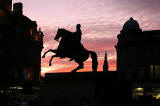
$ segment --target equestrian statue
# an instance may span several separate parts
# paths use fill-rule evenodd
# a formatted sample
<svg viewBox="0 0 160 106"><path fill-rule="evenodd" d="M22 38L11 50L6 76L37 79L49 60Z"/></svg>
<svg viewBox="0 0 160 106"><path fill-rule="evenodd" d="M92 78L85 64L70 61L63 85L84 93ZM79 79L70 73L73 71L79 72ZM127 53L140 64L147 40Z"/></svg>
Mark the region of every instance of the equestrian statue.
<svg viewBox="0 0 160 106"><path fill-rule="evenodd" d="M60 57L60 59L64 58L66 57L71 59L68 61L72 61L74 60L77 64L78 62L79 66L73 70L72 71L72 72L76 72L77 70L82 69L84 68L84 64L83 62L87 60L89 57L89 55L91 55L92 61L92 68L93 72L97 72L98 63L97 58L97 54L93 51L89 51L86 49L84 47L81 42L81 37L82 33L80 27L81 29L81 25L79 24L77 24L76 28L76 32L72 32L68 31L65 29L58 28L57 34L56 35L54 39L55 40L59 42L59 45L57 49L53 50L54 49L50 49L46 52L44 54L42 57L45 58L45 56L48 52L52 52L55 53L51 58L49 62L49 66L53 65L51 63L54 57ZM59 41L60 37L62 39Z"/></svg>

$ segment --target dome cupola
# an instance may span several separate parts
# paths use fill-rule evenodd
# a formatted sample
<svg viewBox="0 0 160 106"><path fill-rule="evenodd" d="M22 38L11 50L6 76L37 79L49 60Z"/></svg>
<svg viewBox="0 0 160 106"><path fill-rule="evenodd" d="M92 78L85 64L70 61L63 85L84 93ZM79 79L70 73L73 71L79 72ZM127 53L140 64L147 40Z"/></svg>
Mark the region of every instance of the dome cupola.
<svg viewBox="0 0 160 106"><path fill-rule="evenodd" d="M140 29L139 23L131 17L126 23L125 21L125 24L123 26L123 30L128 29Z"/></svg>

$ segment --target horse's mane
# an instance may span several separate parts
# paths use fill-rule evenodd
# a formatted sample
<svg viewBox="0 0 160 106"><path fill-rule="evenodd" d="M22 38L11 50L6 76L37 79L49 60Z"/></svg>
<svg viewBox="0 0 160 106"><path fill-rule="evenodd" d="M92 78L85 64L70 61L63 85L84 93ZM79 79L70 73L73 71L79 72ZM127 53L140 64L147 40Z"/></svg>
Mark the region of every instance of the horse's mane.
<svg viewBox="0 0 160 106"><path fill-rule="evenodd" d="M72 34L72 32L67 30L63 28L61 30L70 34Z"/></svg>

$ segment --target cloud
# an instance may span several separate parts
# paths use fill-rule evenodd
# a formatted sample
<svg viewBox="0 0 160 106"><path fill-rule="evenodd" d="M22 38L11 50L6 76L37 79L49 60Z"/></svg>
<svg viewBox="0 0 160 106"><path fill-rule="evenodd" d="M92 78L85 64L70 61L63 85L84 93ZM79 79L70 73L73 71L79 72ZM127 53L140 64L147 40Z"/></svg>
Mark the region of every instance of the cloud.
<svg viewBox="0 0 160 106"><path fill-rule="evenodd" d="M110 52L114 50L115 49L114 46L114 44L115 46L117 41L116 38L109 38L103 37L105 38L100 38L96 39L92 38L94 39L86 39L83 41L84 47L88 49L88 50L95 51L98 53L101 52L110 51Z"/></svg>
<svg viewBox="0 0 160 106"><path fill-rule="evenodd" d="M108 58L108 62L110 67L109 70L116 70L116 51L114 47L117 42L117 37L118 33L122 30L123 25L131 16L138 21L142 30L155 30L160 29L160 11L159 13L160 8L159 3L160 5L160 0L59 0L61 1L55 0L50 1L38 0L21 0L24 4L24 13L32 19L37 20L44 33L44 48L42 54L49 49L56 49L59 43L53 40L56 34L58 27L64 28L70 31L74 32L76 24L80 23L82 26L82 42L84 46L87 50L96 51L97 55L98 53L99 65L98 70L102 70L104 53L107 49ZM48 67L48 63L51 56L55 54L49 53L44 60L42 58L42 69L48 70L50 72L61 72L63 71L67 72L73 69L78 65L74 62L68 62L68 59L64 59L54 58L53 62L53 66L50 68ZM91 70L91 59L88 59L85 63L85 69L79 71ZM16 1L18 0L14 0L12 2ZM38 4L37 6L37 2L39 2ZM47 71L42 71L45 72Z"/></svg>

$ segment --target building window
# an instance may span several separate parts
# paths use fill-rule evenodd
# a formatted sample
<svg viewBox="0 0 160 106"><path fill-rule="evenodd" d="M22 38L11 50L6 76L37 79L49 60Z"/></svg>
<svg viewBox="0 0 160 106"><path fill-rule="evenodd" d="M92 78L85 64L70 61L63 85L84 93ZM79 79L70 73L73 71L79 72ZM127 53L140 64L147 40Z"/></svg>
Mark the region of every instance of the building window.
<svg viewBox="0 0 160 106"><path fill-rule="evenodd" d="M160 79L160 65L150 65L150 75L151 79Z"/></svg>
<svg viewBox="0 0 160 106"><path fill-rule="evenodd" d="M153 48L153 58L157 58L160 57L160 49L159 48L155 48L154 50Z"/></svg>
<svg viewBox="0 0 160 106"><path fill-rule="evenodd" d="M150 65L150 78L153 79L154 69L154 65Z"/></svg>

